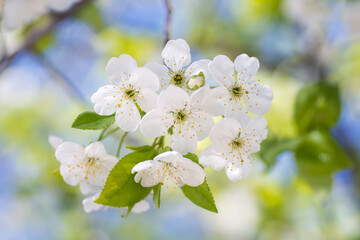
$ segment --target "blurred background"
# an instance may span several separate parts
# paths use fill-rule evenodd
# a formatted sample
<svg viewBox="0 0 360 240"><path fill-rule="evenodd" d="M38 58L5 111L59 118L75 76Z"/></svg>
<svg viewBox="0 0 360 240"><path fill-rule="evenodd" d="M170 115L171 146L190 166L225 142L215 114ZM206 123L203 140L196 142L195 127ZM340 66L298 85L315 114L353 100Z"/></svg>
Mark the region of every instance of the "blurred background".
<svg viewBox="0 0 360 240"><path fill-rule="evenodd" d="M211 59L220 54L228 55L232 60L242 53L257 57L262 65L256 77L273 88L274 96L272 108L265 116L268 120L269 136L262 144L262 150L256 155L255 168L249 177L234 183L228 180L224 171L207 170L209 185L213 192L219 213L213 214L197 207L184 197L179 189L164 192L160 211L153 206L144 214L131 214L127 219L121 218L121 211L113 209L86 214L82 208L82 197L78 188L66 185L56 170L59 164L54 157L54 151L48 143L48 134L54 134L64 139L85 145L98 137L100 131L83 131L71 128L72 122L79 113L93 108L89 98L99 87L108 83L104 67L109 58L125 53L134 57L141 66L150 61L161 61L166 13L165 2L161 0L100 0L96 1L48 0L1 0L0 81L0 239L316 239L360 239L360 120L360 1L350 0L172 0L171 39L183 38L190 44L193 61L203 58ZM118 134L104 140L109 153L115 154ZM140 145L144 140L136 133L127 139L127 145ZM200 150L208 144L206 140L200 143Z"/></svg>

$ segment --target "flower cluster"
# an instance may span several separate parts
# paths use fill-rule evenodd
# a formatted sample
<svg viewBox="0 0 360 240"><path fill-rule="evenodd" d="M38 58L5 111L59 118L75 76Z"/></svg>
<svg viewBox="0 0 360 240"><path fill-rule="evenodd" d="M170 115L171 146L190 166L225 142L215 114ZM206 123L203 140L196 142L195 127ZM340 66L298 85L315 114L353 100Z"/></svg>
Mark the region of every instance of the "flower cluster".
<svg viewBox="0 0 360 240"><path fill-rule="evenodd" d="M227 56L219 55L212 60L201 60L191 63L190 47L183 39L168 41L162 52L163 63L150 63L138 68L136 60L125 54L110 60L105 68L111 83L98 89L91 97L95 112L101 118L107 119L113 116L118 128L122 129L125 133L140 130L143 136L154 139L151 149L155 152L154 156L143 159L133 158L130 172L122 172L143 188L153 188L154 200L157 194L156 187L171 182L180 187L196 187L205 183L205 172L203 167L210 167L216 170L225 169L227 177L232 181L236 181L247 176L252 166L253 159L250 155L260 150L260 143L267 137L266 120L262 115L269 110L273 96L271 88L253 79L259 68L259 60L244 54L238 56L233 63ZM130 165L125 158L119 161L116 157L107 154L102 142L94 142L85 148L75 143L63 142L56 149L56 157L61 163L60 172L65 182L73 186L79 184L83 194L96 193L84 201L85 210L89 211L102 207L95 200L103 195L99 193L114 165L123 164L122 168L113 168L118 174ZM212 143L196 157L198 141L208 137ZM106 191L106 186L110 180L110 176L105 186L103 202L110 202L110 193ZM101 140L109 125L106 125L99 139ZM191 196L185 194L191 201ZM129 203L129 208L134 205Z"/></svg>

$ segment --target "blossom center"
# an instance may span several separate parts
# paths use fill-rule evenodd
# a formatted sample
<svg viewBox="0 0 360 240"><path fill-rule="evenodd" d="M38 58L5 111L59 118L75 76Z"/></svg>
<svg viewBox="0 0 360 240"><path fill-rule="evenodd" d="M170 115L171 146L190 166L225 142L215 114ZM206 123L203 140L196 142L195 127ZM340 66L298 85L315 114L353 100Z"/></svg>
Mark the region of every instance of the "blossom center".
<svg viewBox="0 0 360 240"><path fill-rule="evenodd" d="M238 138L235 139L231 141L231 146L233 150L236 150L241 148L242 146L242 141Z"/></svg>
<svg viewBox="0 0 360 240"><path fill-rule="evenodd" d="M138 91L136 91L133 89L131 88L129 88L125 90L125 93L126 97L130 99L134 98L137 92Z"/></svg>
<svg viewBox="0 0 360 240"><path fill-rule="evenodd" d="M176 112L175 114L175 118L178 123L185 122L187 117L187 113L186 115L185 111L181 110L183 111Z"/></svg>
<svg viewBox="0 0 360 240"><path fill-rule="evenodd" d="M173 80L175 85L182 85L184 81L184 78L182 74L177 73L177 75L176 73L173 77Z"/></svg>

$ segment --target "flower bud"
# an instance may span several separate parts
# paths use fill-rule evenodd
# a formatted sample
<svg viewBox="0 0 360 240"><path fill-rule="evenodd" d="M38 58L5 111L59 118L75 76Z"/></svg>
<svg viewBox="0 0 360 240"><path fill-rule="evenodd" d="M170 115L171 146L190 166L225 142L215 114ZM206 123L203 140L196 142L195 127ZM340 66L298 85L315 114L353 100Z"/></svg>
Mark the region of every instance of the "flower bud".
<svg viewBox="0 0 360 240"><path fill-rule="evenodd" d="M196 90L204 85L205 83L204 77L202 73L199 73L201 74L192 77L187 81L186 86L188 89L192 90Z"/></svg>

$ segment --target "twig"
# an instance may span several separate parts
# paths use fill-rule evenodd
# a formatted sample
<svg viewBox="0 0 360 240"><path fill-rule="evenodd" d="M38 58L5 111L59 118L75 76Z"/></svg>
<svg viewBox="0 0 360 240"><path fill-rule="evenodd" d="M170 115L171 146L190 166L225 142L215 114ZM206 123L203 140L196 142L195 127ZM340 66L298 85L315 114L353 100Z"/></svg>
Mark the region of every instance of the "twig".
<svg viewBox="0 0 360 240"><path fill-rule="evenodd" d="M119 157L121 148L126 136L127 136L128 132L125 132L121 138L119 143L116 155L116 157Z"/></svg>
<svg viewBox="0 0 360 240"><path fill-rule="evenodd" d="M164 47L166 44L170 39L170 28L171 22L172 10L170 0L164 0L164 3L166 10L165 24L164 29Z"/></svg>
<svg viewBox="0 0 360 240"><path fill-rule="evenodd" d="M42 37L44 36L52 30L53 30L56 25L64 19L72 15L82 8L82 7L91 2L93 1L91 0L84 0L74 5L66 11L62 13L56 14L54 14L48 24L44 26L38 28L29 33L29 34L24 44L17 50L13 53L9 55L7 55L0 60L0 73L2 73L10 64L15 57L22 51L27 49L31 49L34 44Z"/></svg>

